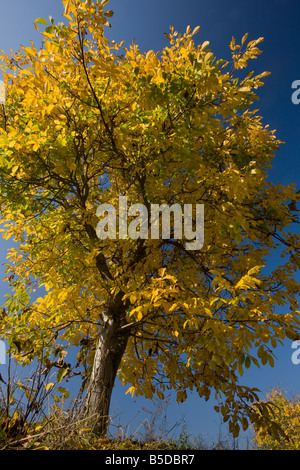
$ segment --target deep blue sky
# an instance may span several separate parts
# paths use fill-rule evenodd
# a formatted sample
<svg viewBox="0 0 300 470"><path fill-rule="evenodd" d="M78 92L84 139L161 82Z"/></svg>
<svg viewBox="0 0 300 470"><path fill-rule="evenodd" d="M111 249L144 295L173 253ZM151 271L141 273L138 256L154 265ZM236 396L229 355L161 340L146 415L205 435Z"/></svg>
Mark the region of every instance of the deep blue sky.
<svg viewBox="0 0 300 470"><path fill-rule="evenodd" d="M249 40L263 36L265 40L260 46L264 53L258 59L249 63L248 69L259 73L267 70L271 72L271 76L265 79L265 86L259 91L260 99L258 105L265 124L269 124L271 129L277 129L277 137L286 142L277 153L270 174L272 181L285 184L296 183L299 189L299 170L300 105L294 105L291 100L292 92L291 85L294 80L300 80L300 64L299 60L300 40L300 2L296 0L209 0L112 0L107 7L116 12L111 20L112 27L108 32L108 37L118 41L125 40L128 45L134 38L142 51L152 49L158 52L168 43L163 33L169 31L169 26L173 25L178 32L184 32L188 24L192 27L200 25L201 29L196 38L200 43L209 40L211 49L218 58L230 58L228 45L233 35L238 43L245 33L249 33ZM21 45L29 45L31 39L38 45L42 41L33 25L33 21L38 17L46 18L50 15L57 21L61 21L62 4L60 0L12 0L1 3L0 30L0 49L7 52L11 49L16 50ZM291 393L300 393L300 367L291 363L291 342L287 342L278 353L278 360L274 368L250 369L241 381L249 385L258 386L263 392L272 387L279 385ZM196 395L192 395L185 404L178 406L174 403L168 407L167 412L170 426L184 417L189 432L194 435L202 434L205 439L217 438L221 420L219 416L212 411L212 404L199 399ZM129 415L133 418L128 433L136 431L141 419L141 406L146 404L147 408L152 405L141 400L134 401L129 397L124 398L124 390L118 385L113 395L112 406L113 414L127 409L120 417L121 423L126 423ZM5 254L5 245L0 243L0 263L4 262ZM0 286L0 294L4 295L4 288ZM226 432L224 425L221 429Z"/></svg>

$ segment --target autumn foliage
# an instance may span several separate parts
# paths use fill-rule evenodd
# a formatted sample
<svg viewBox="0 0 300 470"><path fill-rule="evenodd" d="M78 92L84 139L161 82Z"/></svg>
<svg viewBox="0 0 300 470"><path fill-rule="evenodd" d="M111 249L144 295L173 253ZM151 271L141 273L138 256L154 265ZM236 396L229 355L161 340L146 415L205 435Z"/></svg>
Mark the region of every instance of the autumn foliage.
<svg viewBox="0 0 300 470"><path fill-rule="evenodd" d="M113 12L104 8L109 0L98 1L62 0L65 7L64 23L37 19L34 26L42 29L43 45L39 50L33 43L12 54L1 53L6 98L0 112L0 201L3 236L16 242L8 252L6 279L13 291L6 299L0 330L18 361L27 363L38 357L48 369L56 367L60 357L59 380L80 370L84 384L89 385L86 412L107 418L112 387L117 373L132 394L163 398L168 389L175 390L178 402L184 401L192 389L208 400L212 392L220 403L217 408L235 436L251 422L258 426L269 427L269 404L259 404L258 389L240 384L244 369L274 363L274 349L286 338L296 339L299 329L296 270L299 265L299 239L289 227L296 221L294 207L299 198L295 185L274 185L267 178L273 157L280 144L273 131L264 125L253 104L267 72L256 75L244 72L250 60L259 56L262 38L248 41L247 33L239 45L232 39L230 60L217 60L206 41L197 45L194 38L199 29L188 27L183 35L171 28L163 51L143 53L134 42L128 47L105 38L105 31ZM184 239L99 239L96 234L98 205L107 202L117 207L119 195L127 195L129 204L205 204L205 243L200 251L186 251ZM68 364L61 355L61 346L78 348L77 364ZM281 265L269 265L270 255L279 249L283 256ZM98 429L106 431L103 421Z"/></svg>
<svg viewBox="0 0 300 470"><path fill-rule="evenodd" d="M299 436L300 426L300 404L299 395L290 397L282 390L278 387L267 393L266 399L273 403L273 420L283 432L276 440L273 435L259 430L257 431L253 440L256 449L261 450L299 450L300 448Z"/></svg>

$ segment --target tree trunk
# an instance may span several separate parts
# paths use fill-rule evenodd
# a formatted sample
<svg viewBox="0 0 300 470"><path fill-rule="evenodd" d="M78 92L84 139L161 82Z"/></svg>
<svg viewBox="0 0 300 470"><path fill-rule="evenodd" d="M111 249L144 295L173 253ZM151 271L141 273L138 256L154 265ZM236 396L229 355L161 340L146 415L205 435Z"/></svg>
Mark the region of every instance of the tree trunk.
<svg viewBox="0 0 300 470"><path fill-rule="evenodd" d="M109 421L109 411L112 392L118 369L126 347L130 333L129 328L120 329L124 322L126 307L120 300L120 295L118 300L116 297L113 302L108 306L102 333L98 341L94 358L93 368L85 401L85 417L90 418L88 421L94 432L101 435L106 435Z"/></svg>

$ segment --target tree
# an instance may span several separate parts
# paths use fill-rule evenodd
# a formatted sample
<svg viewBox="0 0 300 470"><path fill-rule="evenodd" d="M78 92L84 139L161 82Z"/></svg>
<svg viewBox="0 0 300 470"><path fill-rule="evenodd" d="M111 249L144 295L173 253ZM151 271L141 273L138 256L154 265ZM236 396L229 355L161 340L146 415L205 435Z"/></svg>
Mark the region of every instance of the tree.
<svg viewBox="0 0 300 470"><path fill-rule="evenodd" d="M253 440L258 450L299 450L300 446L299 440L300 422L300 405L299 396L296 396L289 398L285 392L279 388L275 388L266 394L266 400L273 402L273 409L274 417L273 419L284 432L284 435L279 435L276 440L274 436L260 430L257 431Z"/></svg>
<svg viewBox="0 0 300 470"><path fill-rule="evenodd" d="M78 365L83 367L83 382L86 386L85 414L92 419L95 432L106 433L111 394L117 373L130 393L163 398L166 390L175 389L178 403L186 400L188 388L208 399L213 390L220 403L219 410L235 436L251 422L266 427L271 405L258 403L257 389L239 384L244 368L274 363L274 349L286 338L297 338L299 327L297 295L300 287L294 277L299 258L299 237L285 230L296 221L294 209L299 196L294 185L275 185L267 180L267 171L280 143L252 108L258 89L267 73L242 75L248 61L257 57L262 39L230 43L232 58L229 62L215 59L207 41L196 46L193 38L199 27L179 35L171 26L167 46L160 52L142 53L134 42L128 47L107 39L104 32L113 13L105 8L108 1L63 0L67 24L50 21L42 33L44 45L38 50L33 44L9 55L2 53L6 98L1 110L0 202L4 238L14 237L16 245L8 251L7 278L13 291L6 299L1 329L17 359L26 363L37 357L49 367L60 366L58 381L74 372L60 352L65 345L78 348ZM155 204L170 208L169 221L158 211L165 237L150 237L157 218L146 218ZM270 269L267 263L272 251L283 247L284 265ZM205 241L193 246L186 244L201 231L200 205L204 205ZM118 209L122 196L128 204L128 233ZM194 223L180 236L180 222L184 217ZM277 313L276 306L289 305L290 313ZM35 27L48 22L40 18L35 21Z"/></svg>

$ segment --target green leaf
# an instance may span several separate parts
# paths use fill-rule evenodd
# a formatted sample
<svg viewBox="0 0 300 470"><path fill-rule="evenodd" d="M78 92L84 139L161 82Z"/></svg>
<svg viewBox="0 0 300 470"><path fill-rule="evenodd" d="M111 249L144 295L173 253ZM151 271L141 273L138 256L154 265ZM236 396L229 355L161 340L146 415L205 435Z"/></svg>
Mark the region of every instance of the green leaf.
<svg viewBox="0 0 300 470"><path fill-rule="evenodd" d="M62 368L58 373L57 378L57 382L59 383L68 372L70 370L67 368Z"/></svg>
<svg viewBox="0 0 300 470"><path fill-rule="evenodd" d="M62 387L57 387L57 391L59 391L65 398L69 398L70 394L70 392L66 389Z"/></svg>
<svg viewBox="0 0 300 470"><path fill-rule="evenodd" d="M268 355L269 366L270 365L272 367L274 367L274 359L272 355Z"/></svg>
<svg viewBox="0 0 300 470"><path fill-rule="evenodd" d="M251 360L249 356L247 356L245 360L245 365L246 369L249 369L251 365Z"/></svg>
<svg viewBox="0 0 300 470"><path fill-rule="evenodd" d="M34 23L47 24L48 26L48 23L45 19L41 18L37 18L34 22Z"/></svg>

